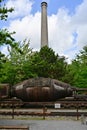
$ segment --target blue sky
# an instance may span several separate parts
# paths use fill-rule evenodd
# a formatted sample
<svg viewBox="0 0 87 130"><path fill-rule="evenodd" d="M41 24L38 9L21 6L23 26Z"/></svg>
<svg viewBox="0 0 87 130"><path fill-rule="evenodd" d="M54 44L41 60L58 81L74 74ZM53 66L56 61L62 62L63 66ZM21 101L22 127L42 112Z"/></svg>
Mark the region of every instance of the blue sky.
<svg viewBox="0 0 87 130"><path fill-rule="evenodd" d="M68 62L70 62L81 49L86 45L87 45L87 40L86 36L87 32L87 0L46 0L44 1L48 3L47 14L48 12L48 31L49 47L51 47L54 51L60 55L63 55L67 57L68 58ZM8 20L9 21L5 22L0 21L0 28L6 27L4 28L6 28L11 32L15 31L16 33L14 36L14 37L17 41L21 41L25 39L26 38L30 40L30 47L34 49L32 50L39 50L40 48L41 28L41 4L42 0L5 0L7 8L8 7L12 7L16 10L11 14L9 14ZM3 48L3 52L6 52L6 48Z"/></svg>
<svg viewBox="0 0 87 130"><path fill-rule="evenodd" d="M56 14L59 8L67 8L68 9L70 14L73 14L75 11L75 7L76 9L77 5L81 4L83 0L43 0L45 1L48 3L48 15L55 14ZM34 14L35 12L39 10L40 12L40 5L42 1L42 0L35 0L34 4L33 5L32 13Z"/></svg>

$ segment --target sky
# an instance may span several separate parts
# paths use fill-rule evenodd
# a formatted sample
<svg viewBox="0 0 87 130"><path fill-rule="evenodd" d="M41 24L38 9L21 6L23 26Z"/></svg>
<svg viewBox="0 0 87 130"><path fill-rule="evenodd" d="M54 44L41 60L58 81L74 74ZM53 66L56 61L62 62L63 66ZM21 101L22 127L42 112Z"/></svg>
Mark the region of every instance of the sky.
<svg viewBox="0 0 87 130"><path fill-rule="evenodd" d="M87 46L87 12L87 0L45 0L44 1L48 3L47 11L48 17L48 35L49 47L53 49L55 52L61 56L65 56L67 59L68 57L67 61L70 62L79 52L86 44ZM39 51L40 47L41 37L41 2L43 2L43 0L4 0L6 1L4 1L7 7L12 7L16 10L13 13L9 14L8 20L5 22L1 21L0 24L0 28L6 28L11 32L15 31L17 33L13 36L16 40L17 41L21 41L25 39L26 38L30 40L30 47L34 50L35 50ZM4 53L6 50L4 47L3 49Z"/></svg>

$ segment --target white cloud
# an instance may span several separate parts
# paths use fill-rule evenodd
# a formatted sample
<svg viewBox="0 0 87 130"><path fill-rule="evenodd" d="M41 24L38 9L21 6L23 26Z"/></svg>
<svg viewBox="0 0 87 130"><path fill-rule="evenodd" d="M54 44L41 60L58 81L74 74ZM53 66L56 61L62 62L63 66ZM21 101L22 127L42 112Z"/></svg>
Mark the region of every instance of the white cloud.
<svg viewBox="0 0 87 130"><path fill-rule="evenodd" d="M75 14L72 18L72 23L71 23L74 27L75 28L78 35L77 40L78 48L79 50L83 48L83 46L87 45L87 37L86 39L87 35L86 37L87 31L87 12L86 14L87 10L87 0L84 0L82 4L77 7L76 10Z"/></svg>
<svg viewBox="0 0 87 130"><path fill-rule="evenodd" d="M31 45L30 43L31 48L34 48L35 50L39 48L40 46L40 21L41 17L40 19L40 14L38 11L34 16L32 15L26 16L20 20L18 19L15 20L11 22L9 29L11 32L14 30L16 31L15 37L17 41L20 41L26 38L31 40L30 41Z"/></svg>
<svg viewBox="0 0 87 130"><path fill-rule="evenodd" d="M80 26L77 28L78 37L77 41L78 45L78 49L80 50L84 47L83 46L87 45L87 24L84 24Z"/></svg>
<svg viewBox="0 0 87 130"><path fill-rule="evenodd" d="M52 45L50 46L54 48L56 52L62 53L72 45L73 41L73 37L72 33L73 29L70 24L71 19L69 15L68 17L67 11L63 9L60 9L56 15L53 15L49 17L49 41L50 39L49 43Z"/></svg>
<svg viewBox="0 0 87 130"><path fill-rule="evenodd" d="M29 0L8 0L6 5L9 9L10 7L14 8L14 12L11 14L9 14L10 19L11 18L20 17L24 17L24 16L29 14L31 11L33 2L32 2Z"/></svg>
<svg viewBox="0 0 87 130"><path fill-rule="evenodd" d="M87 0L84 0L83 3L76 8L76 11L74 16L73 19L74 24L80 25L87 24L87 12L86 14L87 10Z"/></svg>
<svg viewBox="0 0 87 130"><path fill-rule="evenodd" d="M61 54L67 55L71 60L73 56L74 58L75 53L85 45L87 45L87 40L86 36L87 32L87 0L84 0L82 4L77 7L76 10L75 14L72 16L70 16L67 9L61 8L60 8L56 14L52 14L51 16L48 16L48 21L49 41L49 45L56 53ZM10 5L11 7L12 3L15 7L15 11L14 15L12 12L12 15L16 18L10 22L9 29L11 31L16 31L15 37L17 40L18 41L22 40L26 38L30 39L30 44L32 49L38 50L40 47L40 34L41 28L40 30L41 23L40 25L41 20L41 16L40 12L36 12L35 15L33 15L31 14L32 4L34 4L28 1L30 0L21 0L21 2L19 5L20 0L14 0L14 4L12 1L13 0L8 0L8 5ZM75 31L77 34L76 40L75 41L75 37L73 34ZM22 18L17 18L15 17L22 16ZM71 51L68 51L69 50Z"/></svg>

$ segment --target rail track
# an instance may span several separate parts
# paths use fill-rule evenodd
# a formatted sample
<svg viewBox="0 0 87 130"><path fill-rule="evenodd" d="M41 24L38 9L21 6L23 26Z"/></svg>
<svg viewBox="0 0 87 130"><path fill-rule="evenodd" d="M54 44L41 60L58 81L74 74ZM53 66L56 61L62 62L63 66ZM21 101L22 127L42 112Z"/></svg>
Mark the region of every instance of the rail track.
<svg viewBox="0 0 87 130"><path fill-rule="evenodd" d="M42 108L43 107L54 108L55 104L60 104L60 107L63 108L69 109L76 108L81 108L82 109L87 108L87 101L85 100L61 100L54 102L23 102L20 100L15 100L11 99L13 100L8 100L0 101L0 108L22 108L20 107L27 108L25 107L32 108L37 108L41 107Z"/></svg>
<svg viewBox="0 0 87 130"><path fill-rule="evenodd" d="M19 115L26 116L44 116L42 117L49 116L77 116L78 119L78 116L84 115L87 116L87 101L76 100L76 101L74 100L70 101L60 100L56 102L22 102L18 100L10 100L8 101L0 101L0 115L3 115L1 116L6 115L4 116L8 115L12 116L13 119L15 115L16 116L21 116ZM58 105L59 108L55 108L55 105ZM27 106L27 108L24 107Z"/></svg>
<svg viewBox="0 0 87 130"><path fill-rule="evenodd" d="M6 115L4 116L8 115L12 116L13 115L18 116L22 115L23 116L43 116L44 112L43 114L43 109L39 109L38 111L36 110L31 110L27 109L25 110L23 109L19 110L21 109L17 110L18 109L14 110L14 112L11 110L9 110L9 111L5 109L6 110L0 110L0 115ZM65 109L62 110L62 108L60 111L56 109L57 110L52 109L51 110L47 110L45 113L45 116L77 116L77 110L75 109L70 111ZM78 112L78 116L84 115L87 116L87 111L79 110Z"/></svg>

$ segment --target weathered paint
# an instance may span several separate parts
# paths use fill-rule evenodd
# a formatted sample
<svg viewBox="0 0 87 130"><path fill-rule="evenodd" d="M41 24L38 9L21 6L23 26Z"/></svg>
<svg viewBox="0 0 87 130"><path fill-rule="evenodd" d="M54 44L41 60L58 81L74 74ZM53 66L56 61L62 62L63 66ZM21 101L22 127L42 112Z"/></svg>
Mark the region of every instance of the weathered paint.
<svg viewBox="0 0 87 130"><path fill-rule="evenodd" d="M65 83L63 83L57 80L48 78L31 78L33 79L29 79L18 84L14 86L13 87L14 91L14 95L18 98L22 99L24 101L38 102L39 101L55 101L59 99L59 98L63 98L67 96L71 96L72 94L72 90L70 85Z"/></svg>

